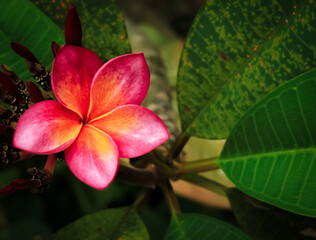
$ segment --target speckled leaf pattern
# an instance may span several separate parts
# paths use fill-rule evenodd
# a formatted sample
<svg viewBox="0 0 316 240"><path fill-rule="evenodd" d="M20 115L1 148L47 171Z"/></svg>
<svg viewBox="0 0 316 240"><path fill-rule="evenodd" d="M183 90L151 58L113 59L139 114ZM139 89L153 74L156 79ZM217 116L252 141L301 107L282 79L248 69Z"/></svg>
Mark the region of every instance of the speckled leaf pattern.
<svg viewBox="0 0 316 240"><path fill-rule="evenodd" d="M243 1L237 0L228 1L214 0L207 0L197 16L186 40L179 67L177 89L179 109L183 131L191 135L212 139L226 138L236 123L241 118L248 108L277 86L286 81L316 66L316 1L312 0L268 0L262 1L247 0Z"/></svg>
<svg viewBox="0 0 316 240"><path fill-rule="evenodd" d="M40 61L43 64L47 67L51 66L53 60L53 56L51 52L51 41L54 41L60 44L63 42L63 34L59 28L46 16L28 0L11 0L13 1L0 0L0 63L7 65L23 80L31 79L31 75L27 69L25 60L19 56L11 49L10 44L11 41L19 42L29 48Z"/></svg>
<svg viewBox="0 0 316 240"><path fill-rule="evenodd" d="M239 224L244 231L255 240L306 240L315 239L316 227L316 219L314 218L295 214L270 205L248 196L235 188L233 188L228 190L228 196L234 213Z"/></svg>
<svg viewBox="0 0 316 240"><path fill-rule="evenodd" d="M87 0L89 1L81 0L56 0L52 1L36 0L31 0L36 5L62 29L64 29L64 25L68 7L70 3L76 7L82 24L83 32L83 46L97 53L102 60L106 61L114 57L131 52L129 41L127 37L124 20L119 8L118 7L115 0L108 0L104 1L96 0Z"/></svg>
<svg viewBox="0 0 316 240"><path fill-rule="evenodd" d="M48 239L53 240L63 240L61 239L70 240L116 240L118 239L123 240L149 240L149 236L146 229L144 224L133 207L122 207L124 208L107 209L84 217L76 221L61 229L55 234Z"/></svg>
<svg viewBox="0 0 316 240"><path fill-rule="evenodd" d="M279 87L267 95L250 109L238 123L228 138L221 154L219 164L226 174L236 185L240 190L257 199L296 213L316 217L316 106L316 67Z"/></svg>
<svg viewBox="0 0 316 240"><path fill-rule="evenodd" d="M170 223L164 240L212 240L210 239L219 240L249 240L251 239L234 226L207 216L199 214L179 214L173 216Z"/></svg>

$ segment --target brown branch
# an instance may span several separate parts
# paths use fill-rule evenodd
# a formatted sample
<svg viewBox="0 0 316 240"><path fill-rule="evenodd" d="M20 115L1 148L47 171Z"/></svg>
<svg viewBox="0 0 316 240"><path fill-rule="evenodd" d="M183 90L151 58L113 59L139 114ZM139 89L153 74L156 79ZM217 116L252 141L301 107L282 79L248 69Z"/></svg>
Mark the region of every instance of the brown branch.
<svg viewBox="0 0 316 240"><path fill-rule="evenodd" d="M143 187L154 188L155 188L156 185L159 179L159 178L154 166L147 167L147 169L141 169L130 167L120 164L116 177L119 180L126 183Z"/></svg>

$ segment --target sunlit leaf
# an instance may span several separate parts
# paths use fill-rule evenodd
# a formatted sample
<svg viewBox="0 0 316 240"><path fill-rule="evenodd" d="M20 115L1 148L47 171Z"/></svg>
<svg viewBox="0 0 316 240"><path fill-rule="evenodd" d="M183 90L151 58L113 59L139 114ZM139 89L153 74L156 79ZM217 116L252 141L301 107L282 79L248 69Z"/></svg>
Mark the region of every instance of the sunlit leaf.
<svg viewBox="0 0 316 240"><path fill-rule="evenodd" d="M116 239L125 240L144 240L149 239L147 231L144 224L133 207L125 207L123 208L109 209L88 215L76 221L61 229L49 239L52 240L66 239L79 240L95 240L99 239L118 240Z"/></svg>
<svg viewBox="0 0 316 240"><path fill-rule="evenodd" d="M30 74L26 66L25 60L12 51L9 43L12 41L18 42L24 45L31 50L41 63L48 67L50 66L53 60L53 56L51 52L51 40L61 44L63 43L63 33L53 22L28 0L13 0L11 1L0 1L0 63L7 65L14 70L15 73L19 75L21 79L26 80L31 78Z"/></svg>
<svg viewBox="0 0 316 240"><path fill-rule="evenodd" d="M289 212L257 200L248 196L235 188L233 188L228 191L228 197L235 215L242 229L255 240L306 240L316 238L316 218L307 217Z"/></svg>
<svg viewBox="0 0 316 240"><path fill-rule="evenodd" d="M236 185L240 189L249 195L260 200L297 213L316 217L316 107L316 68L286 83L267 95L247 112L236 126L227 140L221 155L219 163L226 174Z"/></svg>
<svg viewBox="0 0 316 240"><path fill-rule="evenodd" d="M172 217L172 218L165 237L165 240L208 240L212 239L221 240L232 240L230 239L239 240L249 240L251 239L234 226L207 216L199 214L179 214Z"/></svg>
<svg viewBox="0 0 316 240"><path fill-rule="evenodd" d="M252 105L273 89L282 83L316 66L316 43L315 39L316 29L316 1L277 0L257 1L247 0L243 1L235 0L230 1L212 0L207 0L204 6L198 14L190 31L183 50L179 68L177 88L179 109L183 131L188 134L200 137L213 139L226 138L237 122L247 110Z"/></svg>

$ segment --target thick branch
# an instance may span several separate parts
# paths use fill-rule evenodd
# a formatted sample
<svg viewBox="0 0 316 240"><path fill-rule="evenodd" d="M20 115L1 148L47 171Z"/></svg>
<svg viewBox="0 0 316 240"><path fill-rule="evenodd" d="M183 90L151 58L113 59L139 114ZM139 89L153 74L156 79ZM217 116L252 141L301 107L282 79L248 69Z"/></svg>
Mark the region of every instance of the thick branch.
<svg viewBox="0 0 316 240"><path fill-rule="evenodd" d="M177 172L177 174L178 176L183 174L190 173L195 173L208 171L220 169L216 161L219 158L215 157L214 158L210 158L198 160L182 162L179 164L179 168Z"/></svg>
<svg viewBox="0 0 316 240"><path fill-rule="evenodd" d="M226 196L228 189L227 187L219 183L205 177L198 175L199 174L189 173L191 174L187 174L183 175L180 177L181 179L191 183L197 185L214 192L224 196Z"/></svg>
<svg viewBox="0 0 316 240"><path fill-rule="evenodd" d="M155 188L156 185L158 181L158 176L154 166L150 166L152 167L148 169L140 169L126 166L121 164L119 167L116 177L119 180L129 184L145 187L151 188Z"/></svg>

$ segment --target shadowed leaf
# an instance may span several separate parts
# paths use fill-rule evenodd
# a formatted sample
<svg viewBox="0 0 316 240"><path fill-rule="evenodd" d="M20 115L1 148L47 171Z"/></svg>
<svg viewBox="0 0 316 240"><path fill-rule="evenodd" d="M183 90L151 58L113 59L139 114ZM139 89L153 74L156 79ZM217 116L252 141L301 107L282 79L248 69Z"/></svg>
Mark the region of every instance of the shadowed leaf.
<svg viewBox="0 0 316 240"><path fill-rule="evenodd" d="M257 200L248 196L235 188L233 188L228 191L228 197L235 215L242 229L255 240L301 240L316 239L316 219L295 214L281 209Z"/></svg>
<svg viewBox="0 0 316 240"><path fill-rule="evenodd" d="M99 240L103 239L114 240L120 239L121 240L144 240L149 239L147 231L144 224L133 207L122 207L124 208L109 209L88 215L76 221L61 229L55 234L48 239L53 240L66 239L81 240Z"/></svg>
<svg viewBox="0 0 316 240"><path fill-rule="evenodd" d="M232 240L230 239L239 240L249 240L251 239L235 227L226 223L204 215L198 214L179 214L173 216L164 239L167 240L208 240L212 239L221 240Z"/></svg>

